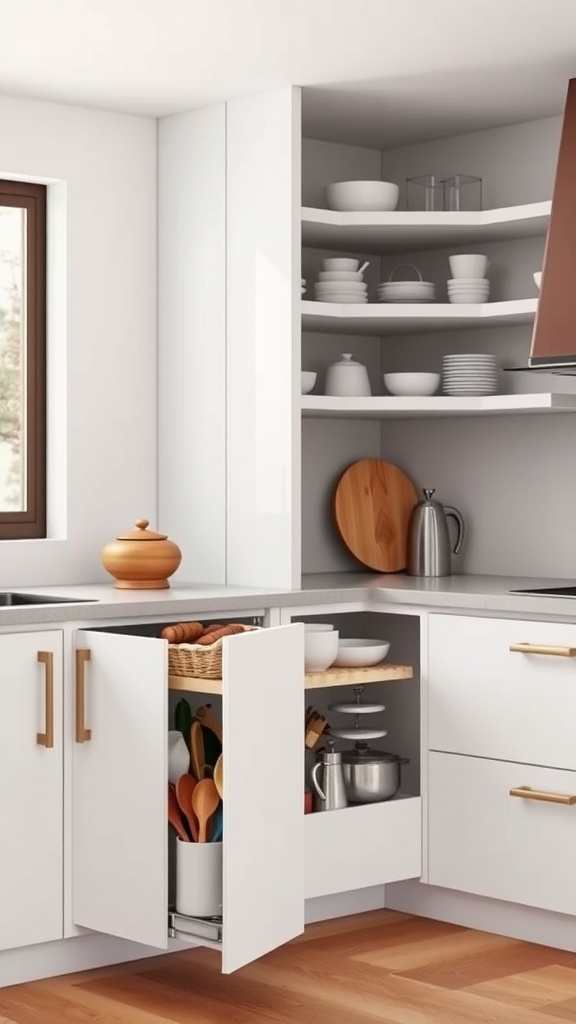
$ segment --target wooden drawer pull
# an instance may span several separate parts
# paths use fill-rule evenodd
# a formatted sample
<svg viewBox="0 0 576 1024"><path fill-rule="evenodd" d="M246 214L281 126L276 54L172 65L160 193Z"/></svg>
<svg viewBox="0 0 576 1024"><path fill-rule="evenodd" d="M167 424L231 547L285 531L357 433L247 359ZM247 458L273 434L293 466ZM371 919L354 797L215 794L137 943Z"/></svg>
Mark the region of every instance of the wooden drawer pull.
<svg viewBox="0 0 576 1024"><path fill-rule="evenodd" d="M91 739L91 730L85 727L85 663L90 660L91 654L90 649L77 649L75 653L76 657L75 698L75 739L77 743L83 743Z"/></svg>
<svg viewBox="0 0 576 1024"><path fill-rule="evenodd" d="M53 653L46 651L37 651L37 661L45 666L45 733L37 733L37 744L49 748L54 748L54 692Z"/></svg>
<svg viewBox="0 0 576 1024"><path fill-rule="evenodd" d="M534 790L529 787L522 786L510 789L509 795L515 797L519 797L524 799L540 801L566 805L576 805L576 795L560 794Z"/></svg>
<svg viewBox="0 0 576 1024"><path fill-rule="evenodd" d="M530 654L544 655L564 657L576 657L576 647L532 644L530 643L517 643L509 645L509 651Z"/></svg>

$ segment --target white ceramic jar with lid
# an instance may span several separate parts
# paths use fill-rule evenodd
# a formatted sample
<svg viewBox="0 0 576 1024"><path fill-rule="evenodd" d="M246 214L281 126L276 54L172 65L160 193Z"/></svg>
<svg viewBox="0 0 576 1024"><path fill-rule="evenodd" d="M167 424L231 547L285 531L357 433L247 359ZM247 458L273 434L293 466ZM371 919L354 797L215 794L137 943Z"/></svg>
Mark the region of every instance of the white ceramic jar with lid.
<svg viewBox="0 0 576 1024"><path fill-rule="evenodd" d="M325 395L345 397L366 397L372 395L368 372L364 365L354 361L351 354L342 354L340 361L333 364L327 370L325 389Z"/></svg>

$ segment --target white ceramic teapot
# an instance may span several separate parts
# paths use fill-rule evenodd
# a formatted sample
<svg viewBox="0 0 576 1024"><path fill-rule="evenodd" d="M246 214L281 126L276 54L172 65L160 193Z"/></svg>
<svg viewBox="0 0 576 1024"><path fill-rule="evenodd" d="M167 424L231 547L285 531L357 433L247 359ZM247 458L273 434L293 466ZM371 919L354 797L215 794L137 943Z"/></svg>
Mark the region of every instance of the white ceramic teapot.
<svg viewBox="0 0 576 1024"><path fill-rule="evenodd" d="M341 360L331 365L327 371L325 389L325 395L346 397L345 396L361 397L372 396L369 377L366 366L352 360L352 354L343 354Z"/></svg>

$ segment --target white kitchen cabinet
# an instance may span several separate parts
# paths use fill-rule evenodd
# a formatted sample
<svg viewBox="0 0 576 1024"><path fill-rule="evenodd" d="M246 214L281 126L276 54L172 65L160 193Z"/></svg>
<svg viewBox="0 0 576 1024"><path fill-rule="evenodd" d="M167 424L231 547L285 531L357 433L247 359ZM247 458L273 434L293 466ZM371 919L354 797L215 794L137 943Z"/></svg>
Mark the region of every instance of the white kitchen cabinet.
<svg viewBox="0 0 576 1024"><path fill-rule="evenodd" d="M167 769L168 643L156 637L137 635L138 627L112 630L79 630L76 635L76 741L74 747L73 815L74 831L73 898L75 924L163 949L168 945ZM304 923L302 726L304 713L302 626L296 625L251 632L224 640L222 692L223 740L225 769L222 969L227 974L302 932ZM189 680L188 689L203 692L201 680Z"/></svg>
<svg viewBox="0 0 576 1024"><path fill-rule="evenodd" d="M576 915L576 880L574 874L574 849L576 842L576 772L555 770L523 764L432 752L429 759L429 884L571 915ZM513 789L521 795L510 795ZM533 799L535 793L543 799Z"/></svg>
<svg viewBox="0 0 576 1024"><path fill-rule="evenodd" d="M431 615L429 621L429 747L434 750L576 770L576 749L573 725L576 714L576 656L576 626L564 623L527 621L466 616ZM527 643L526 653L510 648Z"/></svg>
<svg viewBox="0 0 576 1024"><path fill-rule="evenodd" d="M63 741L62 718L62 632L55 630L0 635L0 748L4 765L0 778L0 950L55 940L63 937Z"/></svg>

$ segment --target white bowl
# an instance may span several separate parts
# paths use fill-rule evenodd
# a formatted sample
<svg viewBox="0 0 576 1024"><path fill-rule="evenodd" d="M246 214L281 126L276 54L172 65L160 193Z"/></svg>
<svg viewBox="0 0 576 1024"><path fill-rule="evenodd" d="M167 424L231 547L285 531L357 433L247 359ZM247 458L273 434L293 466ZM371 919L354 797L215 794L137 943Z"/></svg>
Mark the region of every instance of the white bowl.
<svg viewBox="0 0 576 1024"><path fill-rule="evenodd" d="M538 289L540 289L542 273L541 271L539 272L534 272L533 275L533 279Z"/></svg>
<svg viewBox="0 0 576 1024"><path fill-rule="evenodd" d="M383 375L385 385L387 389L391 394L399 396L426 396L434 394L440 383L440 374L436 373L418 372L400 372L398 373L388 373Z"/></svg>
<svg viewBox="0 0 576 1024"><path fill-rule="evenodd" d="M313 371L301 371L301 394L306 394L310 392L316 383L317 373Z"/></svg>
<svg viewBox="0 0 576 1024"><path fill-rule="evenodd" d="M484 278L488 268L489 262L486 256L481 254L458 254L449 257L449 263L452 274L454 278L467 278L471 277Z"/></svg>
<svg viewBox="0 0 576 1024"><path fill-rule="evenodd" d="M337 654L334 665L344 667L364 667L377 664L385 659L390 649L390 643L385 641L364 639L341 639L338 644Z"/></svg>
<svg viewBox="0 0 576 1024"><path fill-rule="evenodd" d="M358 271L330 270L332 271L320 271L318 275L318 281L323 282L334 281L363 282L363 274Z"/></svg>
<svg viewBox="0 0 576 1024"><path fill-rule="evenodd" d="M331 631L335 629L334 625L330 623L305 623L305 631L313 631L322 632Z"/></svg>
<svg viewBox="0 0 576 1024"><path fill-rule="evenodd" d="M383 211L394 210L397 206L399 195L399 187L395 183L372 180L366 181L353 181L339 182L328 185L325 190L328 208L337 211Z"/></svg>
<svg viewBox="0 0 576 1024"><path fill-rule="evenodd" d="M327 258L323 260L322 265L323 269L327 271L358 271L360 266L360 262L358 259L348 258L342 258Z"/></svg>
<svg viewBox="0 0 576 1024"><path fill-rule="evenodd" d="M309 672L324 671L333 664L338 653L339 630L306 630L305 632L304 646L305 660L305 670Z"/></svg>
<svg viewBox="0 0 576 1024"><path fill-rule="evenodd" d="M457 294L453 294L449 296L449 300L451 303L480 304L488 301L488 295L473 293L459 293Z"/></svg>

